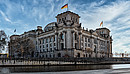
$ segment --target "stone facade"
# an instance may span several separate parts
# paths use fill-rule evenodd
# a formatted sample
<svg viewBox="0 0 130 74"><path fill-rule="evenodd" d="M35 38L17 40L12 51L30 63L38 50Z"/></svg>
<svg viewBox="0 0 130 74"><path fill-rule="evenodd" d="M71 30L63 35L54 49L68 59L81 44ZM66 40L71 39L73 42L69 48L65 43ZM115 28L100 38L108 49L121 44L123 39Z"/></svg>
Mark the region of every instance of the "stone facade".
<svg viewBox="0 0 130 74"><path fill-rule="evenodd" d="M79 21L80 16L79 15L69 11L66 11L66 12L59 14L56 16L57 20L57 22L52 22L45 26L44 31L42 31L41 27L39 31L32 32L36 35L33 37L31 37L33 42L34 42L35 48L33 51L34 51L34 57L48 58L59 57L112 57L112 38L110 35L110 30L107 28L98 28L95 30L90 30L82 28L81 25L83 24L79 23ZM11 46L11 47L15 47L16 46L12 46L13 45L11 42ZM13 37L15 37L16 36L11 36L11 41ZM13 50L15 50L16 49L10 48ZM24 35L26 34L21 34ZM30 33L29 31L28 33Z"/></svg>
<svg viewBox="0 0 130 74"><path fill-rule="evenodd" d="M80 17L79 15L69 11L62 13L57 15L56 18L57 18L57 22L53 22L45 26L47 27L44 28L44 32L39 35L38 34L36 38L37 42L36 48L37 52L37 56L40 57L48 58L53 57L111 57L112 55L112 37L110 35L110 30L106 28L99 28L95 30L89 30L89 32L87 28L85 31L85 29L81 27L81 23L79 23L79 19Z"/></svg>
<svg viewBox="0 0 130 74"><path fill-rule="evenodd" d="M35 51L36 47L36 35L37 35L43 32L42 27L38 26L37 29L38 30L33 30L26 32L22 33L24 34L18 35L14 35L10 36L9 49L9 56L12 57L17 57L15 58L20 57L34 57L35 55L34 56L36 49Z"/></svg>

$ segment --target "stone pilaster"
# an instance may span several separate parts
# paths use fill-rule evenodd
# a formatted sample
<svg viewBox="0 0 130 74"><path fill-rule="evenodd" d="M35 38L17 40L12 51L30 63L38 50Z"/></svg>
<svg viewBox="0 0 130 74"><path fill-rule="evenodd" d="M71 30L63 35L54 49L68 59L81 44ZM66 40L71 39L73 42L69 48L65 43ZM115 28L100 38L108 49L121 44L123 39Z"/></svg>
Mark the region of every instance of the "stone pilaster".
<svg viewBox="0 0 130 74"><path fill-rule="evenodd" d="M73 33L73 48L75 48L75 33Z"/></svg>
<svg viewBox="0 0 130 74"><path fill-rule="evenodd" d="M46 38L44 38L44 43L45 41L44 46L45 49L43 50L47 51L46 42Z"/></svg>
<svg viewBox="0 0 130 74"><path fill-rule="evenodd" d="M83 37L83 50L85 50L85 37Z"/></svg>
<svg viewBox="0 0 130 74"><path fill-rule="evenodd" d="M63 31L64 39L64 48L66 48L66 31Z"/></svg>
<svg viewBox="0 0 130 74"><path fill-rule="evenodd" d="M48 51L50 51L50 37L48 37Z"/></svg>
<svg viewBox="0 0 130 74"><path fill-rule="evenodd" d="M81 49L81 33L79 33L79 49Z"/></svg>
<svg viewBox="0 0 130 74"><path fill-rule="evenodd" d="M60 48L60 34L59 32L57 39L58 37L58 50L62 50Z"/></svg>
<svg viewBox="0 0 130 74"><path fill-rule="evenodd" d="M54 49L54 37L52 35L52 52Z"/></svg>
<svg viewBox="0 0 130 74"><path fill-rule="evenodd" d="M56 49L58 49L58 33L55 33L55 37L56 43Z"/></svg>

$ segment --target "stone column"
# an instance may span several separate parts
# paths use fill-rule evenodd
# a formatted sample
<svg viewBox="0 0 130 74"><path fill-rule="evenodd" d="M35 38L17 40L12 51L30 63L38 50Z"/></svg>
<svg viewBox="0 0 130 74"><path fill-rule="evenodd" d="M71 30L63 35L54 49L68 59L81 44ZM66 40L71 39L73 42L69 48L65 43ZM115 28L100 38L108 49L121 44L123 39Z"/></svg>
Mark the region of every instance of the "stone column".
<svg viewBox="0 0 130 74"><path fill-rule="evenodd" d="M60 34L59 32L57 39L58 37L58 50L62 50L60 48Z"/></svg>
<svg viewBox="0 0 130 74"><path fill-rule="evenodd" d="M72 48L72 35L71 30L68 30L66 34L66 38L67 36L66 41L67 48Z"/></svg>
<svg viewBox="0 0 130 74"><path fill-rule="evenodd" d="M106 51L105 56L108 57L108 52L109 54L107 47L107 40L105 40L105 53Z"/></svg>
<svg viewBox="0 0 130 74"><path fill-rule="evenodd" d="M73 33L73 48L75 48L75 33Z"/></svg>
<svg viewBox="0 0 130 74"><path fill-rule="evenodd" d="M63 31L64 39L64 50L66 47L66 31Z"/></svg>
<svg viewBox="0 0 130 74"><path fill-rule="evenodd" d="M45 49L43 50L47 51L46 42L46 38L44 38L44 43L45 41L44 45Z"/></svg>
<svg viewBox="0 0 130 74"><path fill-rule="evenodd" d="M74 45L74 31L72 29L71 34L72 37L71 42L72 46L70 47L75 48L73 47Z"/></svg>
<svg viewBox="0 0 130 74"><path fill-rule="evenodd" d="M52 35L52 52L54 49L54 37Z"/></svg>
<svg viewBox="0 0 130 74"><path fill-rule="evenodd" d="M39 53L41 49L40 48L40 40L38 38L38 47Z"/></svg>
<svg viewBox="0 0 130 74"><path fill-rule="evenodd" d="M101 57L98 55L99 51L99 45L100 47L98 36L97 38L97 57Z"/></svg>
<svg viewBox="0 0 130 74"><path fill-rule="evenodd" d="M81 44L80 42L81 46L80 44L81 48L80 46L81 50L83 50L82 45L83 47L82 42L83 44L82 37L82 33L80 36L81 40Z"/></svg>
<svg viewBox="0 0 130 74"><path fill-rule="evenodd" d="M48 37L48 51L50 51L50 37Z"/></svg>
<svg viewBox="0 0 130 74"><path fill-rule="evenodd" d="M85 37L83 37L83 49L84 51L86 46L85 45Z"/></svg>
<svg viewBox="0 0 130 74"><path fill-rule="evenodd" d="M81 49L81 33L79 33L79 49Z"/></svg>
<svg viewBox="0 0 130 74"><path fill-rule="evenodd" d="M55 33L55 37L56 43L56 49L58 49L58 33Z"/></svg>
<svg viewBox="0 0 130 74"><path fill-rule="evenodd" d="M110 39L110 52L111 56L109 57L112 57L112 41Z"/></svg>
<svg viewBox="0 0 130 74"><path fill-rule="evenodd" d="M91 47L94 52L94 38L92 36L91 41Z"/></svg>

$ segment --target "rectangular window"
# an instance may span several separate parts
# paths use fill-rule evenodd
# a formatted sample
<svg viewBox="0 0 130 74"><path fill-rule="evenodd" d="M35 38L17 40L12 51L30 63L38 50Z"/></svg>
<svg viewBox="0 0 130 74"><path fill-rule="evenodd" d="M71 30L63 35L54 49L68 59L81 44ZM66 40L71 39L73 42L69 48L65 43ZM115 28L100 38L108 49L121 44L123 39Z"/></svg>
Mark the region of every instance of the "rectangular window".
<svg viewBox="0 0 130 74"><path fill-rule="evenodd" d="M85 38L85 42L87 42L87 38Z"/></svg>
<svg viewBox="0 0 130 74"><path fill-rule="evenodd" d="M50 48L50 51L52 51L52 48Z"/></svg>
<svg viewBox="0 0 130 74"><path fill-rule="evenodd" d="M77 34L75 34L75 41L77 38Z"/></svg>
<svg viewBox="0 0 130 74"><path fill-rule="evenodd" d="M41 45L41 41L40 39L40 43Z"/></svg>
<svg viewBox="0 0 130 74"><path fill-rule="evenodd" d="M48 44L45 46L48 47Z"/></svg>
<svg viewBox="0 0 130 74"><path fill-rule="evenodd" d="M54 46L56 46L56 43L54 43Z"/></svg>
<svg viewBox="0 0 130 74"><path fill-rule="evenodd" d="M41 50L41 45L40 48Z"/></svg>
<svg viewBox="0 0 130 74"><path fill-rule="evenodd" d="M61 21L61 19L59 19L59 24Z"/></svg>
<svg viewBox="0 0 130 74"><path fill-rule="evenodd" d="M88 47L90 47L90 44L88 44Z"/></svg>
<svg viewBox="0 0 130 74"><path fill-rule="evenodd" d="M53 41L53 37L51 37L50 40L51 43Z"/></svg>
<svg viewBox="0 0 130 74"><path fill-rule="evenodd" d="M97 39L94 39L94 43L97 44Z"/></svg>
<svg viewBox="0 0 130 74"><path fill-rule="evenodd" d="M55 42L55 37L53 37L54 39Z"/></svg>
<svg viewBox="0 0 130 74"><path fill-rule="evenodd" d="M42 50L45 51L45 49Z"/></svg>
<svg viewBox="0 0 130 74"><path fill-rule="evenodd" d="M44 43L44 38L43 40L43 45Z"/></svg>
<svg viewBox="0 0 130 74"><path fill-rule="evenodd" d="M52 47L52 44L50 44L50 47Z"/></svg>
<svg viewBox="0 0 130 74"><path fill-rule="evenodd" d="M48 43L48 37L46 40L46 43Z"/></svg>
<svg viewBox="0 0 130 74"><path fill-rule="evenodd" d="M85 43L86 48L87 47L87 43Z"/></svg>
<svg viewBox="0 0 130 74"><path fill-rule="evenodd" d="M61 49L65 48L64 47L64 44L62 42L61 44Z"/></svg>
<svg viewBox="0 0 130 74"><path fill-rule="evenodd" d="M90 39L88 37L88 42L90 42Z"/></svg>
<svg viewBox="0 0 130 74"><path fill-rule="evenodd" d="M36 40L36 44L37 46L37 42Z"/></svg>
<svg viewBox="0 0 130 74"><path fill-rule="evenodd" d="M44 44L43 47L44 49Z"/></svg>
<svg viewBox="0 0 130 74"><path fill-rule="evenodd" d="M64 39L64 35L62 33L61 35L61 39L63 40Z"/></svg>

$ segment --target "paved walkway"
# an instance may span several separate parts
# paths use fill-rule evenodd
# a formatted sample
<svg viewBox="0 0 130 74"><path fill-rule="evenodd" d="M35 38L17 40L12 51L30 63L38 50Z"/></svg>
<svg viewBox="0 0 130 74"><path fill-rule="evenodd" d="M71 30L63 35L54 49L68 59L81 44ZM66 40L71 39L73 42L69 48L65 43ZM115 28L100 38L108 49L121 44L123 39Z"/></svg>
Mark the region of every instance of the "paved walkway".
<svg viewBox="0 0 130 74"><path fill-rule="evenodd" d="M104 69L100 70L93 70L79 71L75 71L61 72L41 72L27 73L10 73L13 74L130 74L130 69L113 69L115 70L109 69Z"/></svg>

